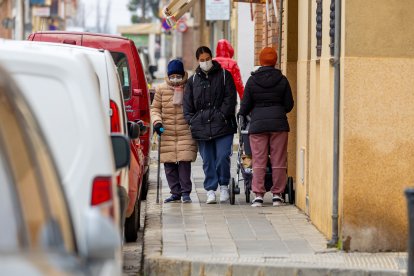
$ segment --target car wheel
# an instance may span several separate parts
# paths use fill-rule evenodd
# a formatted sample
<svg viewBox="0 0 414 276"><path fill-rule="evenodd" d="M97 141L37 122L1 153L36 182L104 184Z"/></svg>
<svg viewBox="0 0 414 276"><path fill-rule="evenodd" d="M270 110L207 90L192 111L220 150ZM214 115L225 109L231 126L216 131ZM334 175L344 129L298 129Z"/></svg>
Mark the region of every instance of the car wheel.
<svg viewBox="0 0 414 276"><path fill-rule="evenodd" d="M146 200L148 192L149 184L149 168L145 174L144 174L141 188L142 190L141 189L140 199L142 200Z"/></svg>
<svg viewBox="0 0 414 276"><path fill-rule="evenodd" d="M125 238L126 242L135 242L137 239L138 235L138 231L140 227L140 214L141 200L137 197L135 205L134 210L130 217L126 218L124 232L125 230Z"/></svg>

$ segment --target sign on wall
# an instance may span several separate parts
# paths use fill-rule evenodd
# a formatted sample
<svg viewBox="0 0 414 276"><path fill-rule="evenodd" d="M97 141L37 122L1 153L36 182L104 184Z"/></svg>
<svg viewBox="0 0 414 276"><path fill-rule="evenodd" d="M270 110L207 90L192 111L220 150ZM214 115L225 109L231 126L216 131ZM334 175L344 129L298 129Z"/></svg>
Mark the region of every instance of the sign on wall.
<svg viewBox="0 0 414 276"><path fill-rule="evenodd" d="M46 7L38 7L36 6L32 8L32 15L36 17L49 17L51 15L50 11L50 7L44 6Z"/></svg>
<svg viewBox="0 0 414 276"><path fill-rule="evenodd" d="M215 20L230 20L230 0L206 0L206 20L210 21Z"/></svg>

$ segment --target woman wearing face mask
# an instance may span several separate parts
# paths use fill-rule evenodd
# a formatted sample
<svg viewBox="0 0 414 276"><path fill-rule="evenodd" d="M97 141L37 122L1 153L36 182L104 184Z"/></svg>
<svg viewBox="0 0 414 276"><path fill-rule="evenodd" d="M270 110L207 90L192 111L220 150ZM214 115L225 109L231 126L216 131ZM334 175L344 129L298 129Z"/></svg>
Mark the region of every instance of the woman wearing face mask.
<svg viewBox="0 0 414 276"><path fill-rule="evenodd" d="M192 139L189 127L184 119L182 107L183 101L183 88L187 81L187 74L184 70L183 63L178 60L172 60L168 65L168 70L165 82L157 87L152 106L151 113L153 119L154 131L163 136L160 149L160 162L164 164L166 176L170 190L171 196L164 200L165 203L182 201L184 203L191 203L190 193L192 189L191 174L191 162L195 161L197 154L197 149L196 142ZM161 129L164 129L163 133Z"/></svg>
<svg viewBox="0 0 414 276"><path fill-rule="evenodd" d="M211 51L208 47L202 46L196 52L196 57L199 63L194 75L190 77L185 88L183 110L184 108L184 116L191 129L192 137L197 140L200 153L203 160L203 169L205 174L204 187L207 192L207 204L216 203L216 197L215 192L220 185L220 201L223 202L229 200L229 194L228 187L230 180L230 159L232 152L232 145L234 133L236 133L237 128L235 116L235 109L237 102L237 96L234 82L231 73L223 69L218 62L212 60L212 55Z"/></svg>

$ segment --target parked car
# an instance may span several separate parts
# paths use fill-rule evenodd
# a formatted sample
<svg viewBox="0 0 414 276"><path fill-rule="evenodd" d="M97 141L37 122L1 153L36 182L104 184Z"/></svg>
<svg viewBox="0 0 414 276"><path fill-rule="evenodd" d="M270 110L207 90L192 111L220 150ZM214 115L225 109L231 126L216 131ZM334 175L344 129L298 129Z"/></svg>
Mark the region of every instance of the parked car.
<svg viewBox="0 0 414 276"><path fill-rule="evenodd" d="M0 275L121 275L121 267L116 255L120 247L119 232L112 219L103 213L104 209L113 208L113 201L111 191L114 186L108 181L80 183L83 187L84 192L93 202L99 199L106 202L106 208L98 204L93 208L86 208L79 202L71 202L71 196L67 197L62 180L49 145L37 121L38 114L34 114L26 98L17 87L11 76L2 67L0 70L0 140ZM114 144L124 147L124 157L117 156L118 165L127 164L128 142L114 136ZM76 222L72 213L74 205L79 205L82 218L82 234L77 231ZM35 80L35 76L24 70L18 70L14 67L14 75L21 79ZM106 145L100 149L110 157L111 146L107 140ZM55 131L62 131L61 124L56 124ZM109 157L110 165L113 166L113 160ZM32 92L37 93L35 84ZM41 78L43 69L39 69ZM110 166L106 171L111 172ZM63 73L59 69L57 73Z"/></svg>
<svg viewBox="0 0 414 276"><path fill-rule="evenodd" d="M49 47L53 52L56 47L65 48L60 50L72 54L79 52L83 53L91 64L99 80L99 87L102 104L106 115L105 120L107 124L107 133L121 133L129 136L131 143L139 144L139 126L134 122L127 122L127 117L125 111L123 95L116 67L109 51L103 49L99 50L91 48L57 43L50 43L32 42L37 44L41 47ZM138 183L141 183L142 179L133 181L129 181L129 168L122 168L117 175L118 195L120 196L121 230L125 224L125 228L127 239L130 232L138 232L137 225L130 223L125 223L126 215L128 206L132 206L133 211L139 215L141 201L138 195ZM143 176L143 163L142 150L138 148L140 159L133 159L131 168L137 171L133 175Z"/></svg>
<svg viewBox="0 0 414 276"><path fill-rule="evenodd" d="M120 246L119 217L119 208L118 197L112 195L116 194L115 178L115 170L125 166L115 160L105 122L105 116L100 99L98 79L93 68L85 54L78 52L70 54L63 48L57 47L52 52L49 47L44 47L28 41L0 41L0 61L7 69L18 83L28 104L33 111L41 129L45 135L46 141L55 160L57 169L67 197L72 218L77 250L80 257L87 258L91 253L91 243L97 244L95 254L99 255L99 244L105 245L106 241L110 241L117 237ZM103 232L91 237L90 231L99 231L99 225L90 225L91 214L100 214L106 216L111 222L116 237ZM105 262L96 262L97 266L112 266L115 274L121 273L121 246L114 247L113 258ZM125 152L114 143L116 153ZM129 142L127 137L117 134L118 138L124 137Z"/></svg>
<svg viewBox="0 0 414 276"><path fill-rule="evenodd" d="M145 199L148 189L148 184L150 157L149 155L150 151L151 129L152 128L150 114L150 97L145 76L145 71L142 65L136 46L132 40L119 36L79 32L71 32L51 31L49 32L40 32L32 33L28 39L34 41L53 42L69 44L108 50L110 51L117 67L123 89L126 109L128 120L140 123L141 129L140 144L134 145L134 154L136 159L139 159L138 152L138 148L141 147L145 158L144 163L144 173L142 187L140 194L142 199ZM135 218L134 223L140 224L137 214L134 214ZM133 212L133 208L128 208L127 217ZM138 180L141 176L135 175L132 179ZM136 233L128 240L135 240Z"/></svg>
<svg viewBox="0 0 414 276"><path fill-rule="evenodd" d="M144 48L138 48L138 51L140 58L145 74L146 78L149 88L151 88L152 83L155 78L153 74L156 70L155 66L151 66L149 57L148 50Z"/></svg>

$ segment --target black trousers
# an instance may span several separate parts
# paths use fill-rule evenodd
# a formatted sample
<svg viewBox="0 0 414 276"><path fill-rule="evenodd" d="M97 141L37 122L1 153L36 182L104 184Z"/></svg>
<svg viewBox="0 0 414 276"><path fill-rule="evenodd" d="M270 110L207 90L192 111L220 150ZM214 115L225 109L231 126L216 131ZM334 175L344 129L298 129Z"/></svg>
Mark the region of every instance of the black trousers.
<svg viewBox="0 0 414 276"><path fill-rule="evenodd" d="M191 174L191 161L182 161L177 163L164 163L164 167L168 184L172 194L180 196L184 194L190 195L192 189Z"/></svg>

